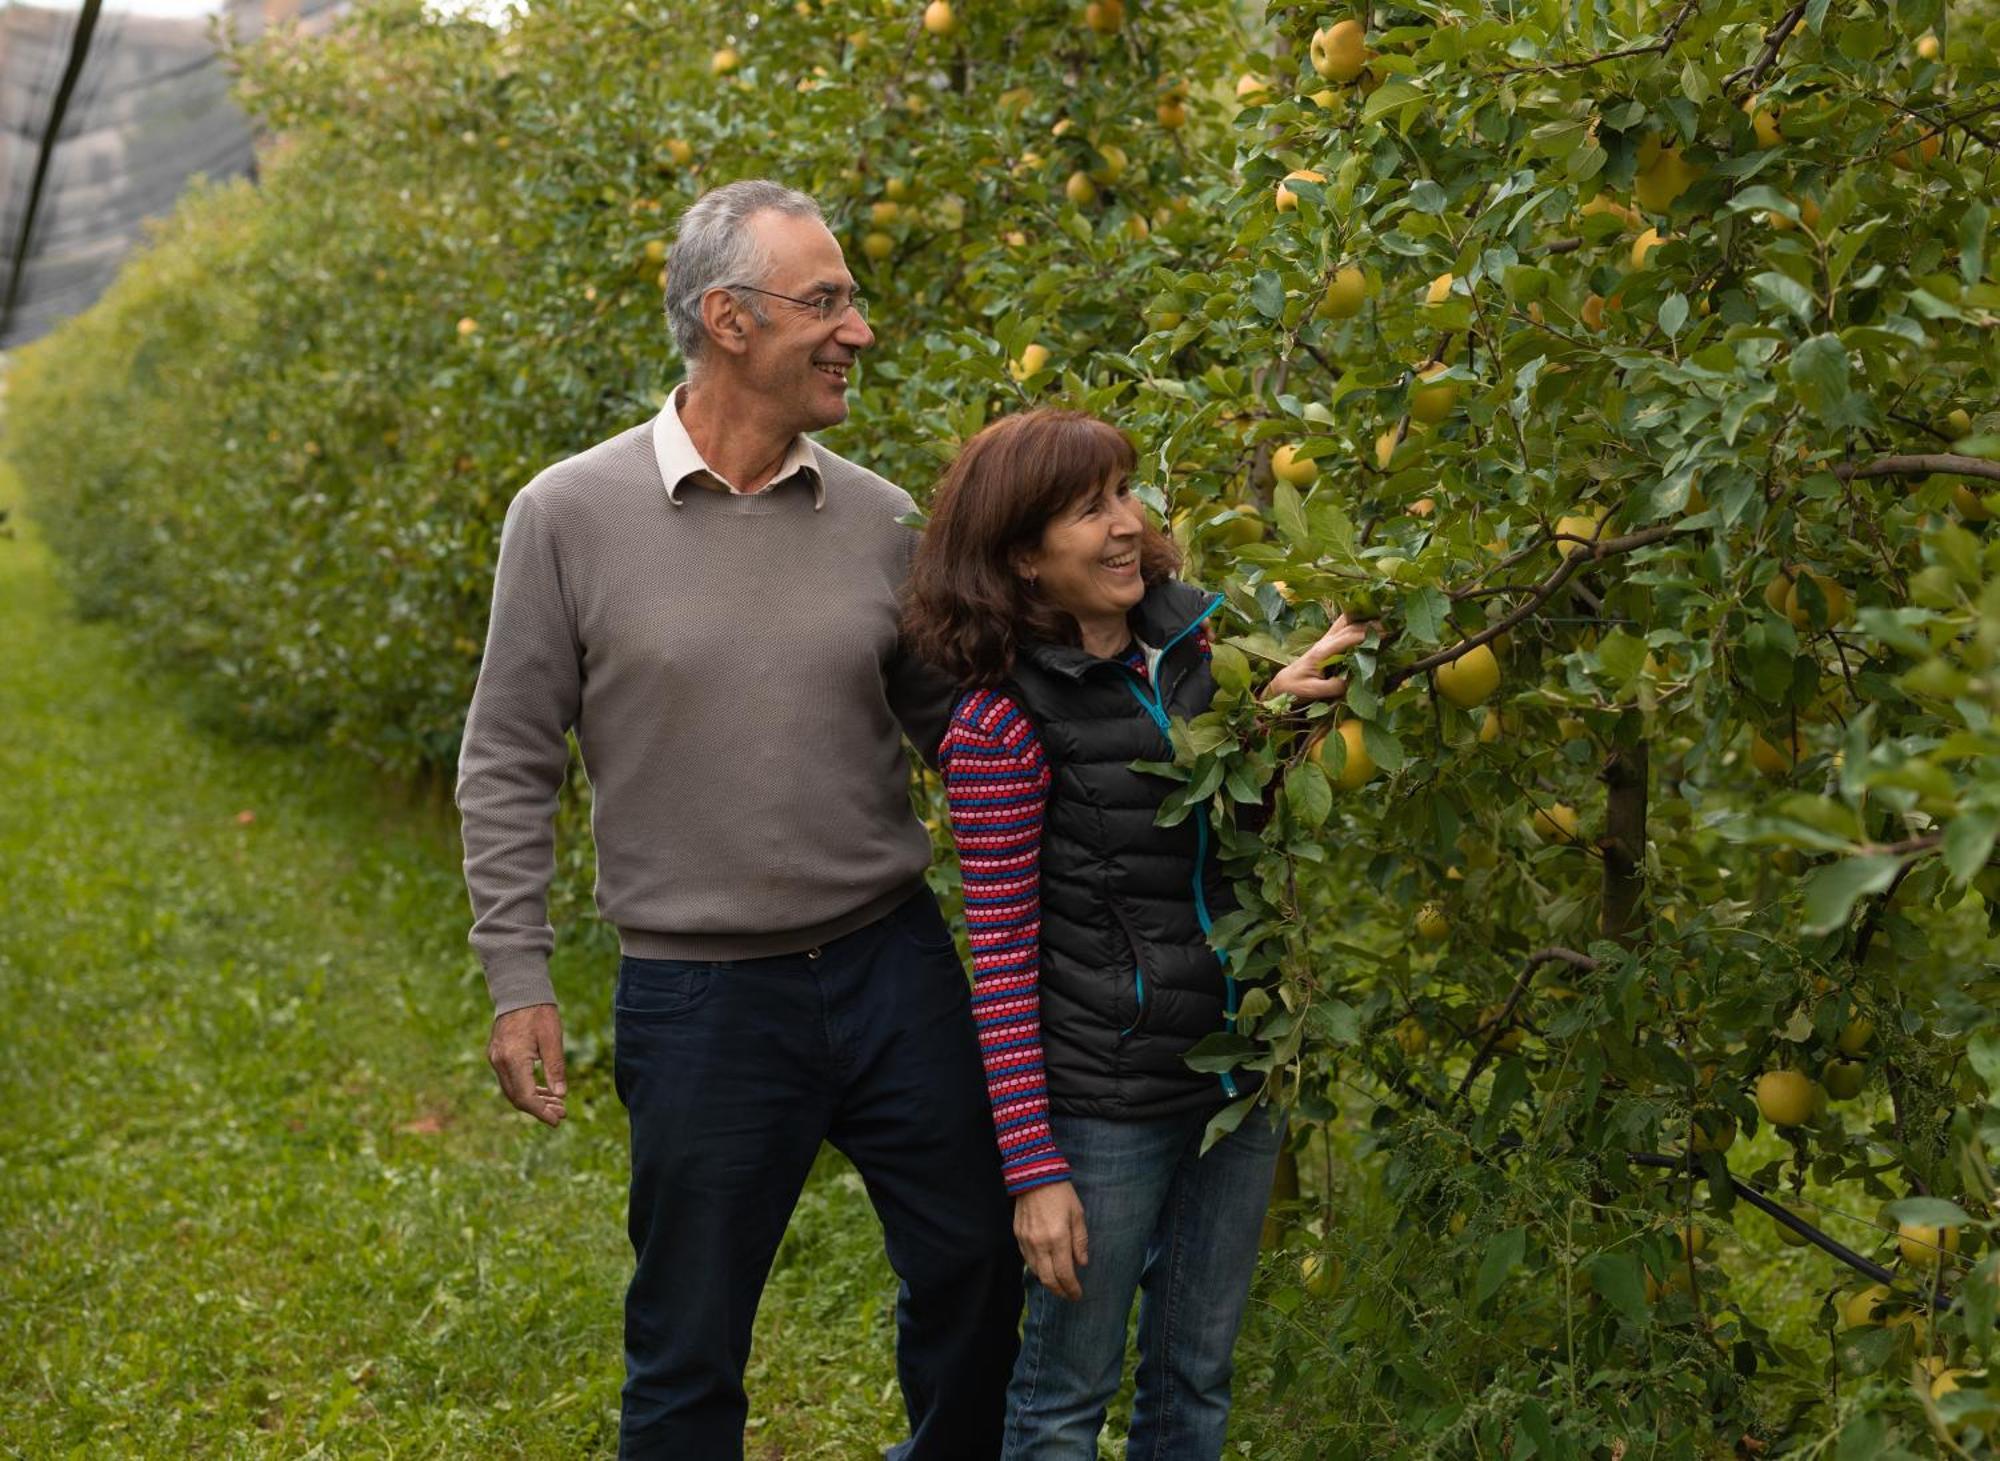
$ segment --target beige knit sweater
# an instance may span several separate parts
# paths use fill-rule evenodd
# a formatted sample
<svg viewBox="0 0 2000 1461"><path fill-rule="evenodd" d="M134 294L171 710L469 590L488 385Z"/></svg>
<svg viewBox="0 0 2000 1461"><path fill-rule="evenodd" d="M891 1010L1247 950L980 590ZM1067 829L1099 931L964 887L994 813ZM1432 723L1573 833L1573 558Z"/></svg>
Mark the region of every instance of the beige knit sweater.
<svg viewBox="0 0 2000 1461"><path fill-rule="evenodd" d="M818 508L810 472L752 496L687 485L670 504L647 423L543 471L511 503L503 531L488 639L462 745L458 787L475 945L497 1013L554 999L546 965L553 943L546 898L555 858L552 819L574 729L592 788L598 907L633 956L720 960L799 951L871 922L915 890L929 858L929 843L911 808L902 730L931 758L949 712L949 685L898 652L897 600L915 538L898 520L912 500L887 481L812 443L824 501Z"/></svg>

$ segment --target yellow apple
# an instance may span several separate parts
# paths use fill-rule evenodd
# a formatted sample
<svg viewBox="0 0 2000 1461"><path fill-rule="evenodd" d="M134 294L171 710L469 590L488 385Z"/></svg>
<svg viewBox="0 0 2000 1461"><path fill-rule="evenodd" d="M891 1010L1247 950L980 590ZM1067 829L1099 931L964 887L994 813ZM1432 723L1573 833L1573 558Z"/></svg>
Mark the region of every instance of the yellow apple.
<svg viewBox="0 0 2000 1461"><path fill-rule="evenodd" d="M1843 1327L1850 1329L1876 1325L1883 1322L1877 1310L1891 1298L1888 1286L1878 1283L1859 1290L1841 1303L1839 1310Z"/></svg>
<svg viewBox="0 0 2000 1461"><path fill-rule="evenodd" d="M1427 307L1442 304L1450 297L1454 280L1454 275L1448 272L1433 279L1427 287L1425 294L1425 303Z"/></svg>
<svg viewBox="0 0 2000 1461"><path fill-rule="evenodd" d="M1065 183L1064 192L1066 198L1073 205L1079 208L1086 207L1095 202L1097 197L1097 188L1086 171L1078 170L1072 173Z"/></svg>
<svg viewBox="0 0 2000 1461"><path fill-rule="evenodd" d="M1537 807L1531 818L1532 829L1545 841L1559 843L1580 843L1580 818L1575 809L1566 803L1552 803L1546 807Z"/></svg>
<svg viewBox="0 0 2000 1461"><path fill-rule="evenodd" d="M478 331L478 322L473 317L467 316L460 319L457 323L457 333L462 337L469 337Z"/></svg>
<svg viewBox="0 0 2000 1461"><path fill-rule="evenodd" d="M1867 1079L1867 1066L1859 1061L1837 1058L1827 1062L1822 1069L1821 1084L1832 1098L1846 1100L1858 1095L1865 1086Z"/></svg>
<svg viewBox="0 0 2000 1461"><path fill-rule="evenodd" d="M1750 758L1753 768L1761 775L1770 779L1781 779L1788 776L1805 754L1805 745L1802 733L1795 730L1775 745L1760 733L1753 731Z"/></svg>
<svg viewBox="0 0 2000 1461"><path fill-rule="evenodd" d="M1123 0L1091 0L1084 8L1084 21L1086 26L1095 33L1108 36L1117 33L1124 23L1125 15Z"/></svg>
<svg viewBox="0 0 2000 1461"><path fill-rule="evenodd" d="M1177 130L1185 126L1187 119L1187 110L1184 101L1176 97L1169 97L1156 104L1155 113L1157 123L1164 129Z"/></svg>
<svg viewBox="0 0 2000 1461"><path fill-rule="evenodd" d="M1374 776L1378 768L1366 749L1362 722L1350 719L1342 722L1335 733L1343 743L1346 755L1342 771L1333 779L1335 787L1344 791L1353 791L1365 784ZM1316 764L1322 764L1324 740L1314 743L1309 755Z"/></svg>
<svg viewBox="0 0 2000 1461"><path fill-rule="evenodd" d="M1633 242L1630 252L1631 263L1634 269L1645 269L1648 265L1648 258L1651 251L1667 241L1655 228L1649 227Z"/></svg>
<svg viewBox="0 0 2000 1461"><path fill-rule="evenodd" d="M1337 1291L1342 1275L1342 1266L1339 1259L1330 1255L1308 1254L1300 1262L1300 1277L1306 1292L1314 1298L1323 1300L1329 1298Z"/></svg>
<svg viewBox="0 0 2000 1461"><path fill-rule="evenodd" d="M1763 1073L1754 1086L1754 1096L1758 1110L1765 1120L1775 1127L1796 1127L1811 1119L1816 1103L1816 1092L1809 1078L1797 1071L1777 1070Z"/></svg>
<svg viewBox="0 0 2000 1461"><path fill-rule="evenodd" d="M1824 624L1837 625L1845 619L1848 605L1848 597L1844 588L1838 582L1827 576L1815 573L1807 574L1819 589L1826 606ZM1811 611L1800 599L1798 585L1795 580L1786 591L1783 611L1797 629L1812 627L1815 622Z"/></svg>
<svg viewBox="0 0 2000 1461"><path fill-rule="evenodd" d="M714 52L711 58L711 73L718 77L730 75L737 71L743 62L740 53L732 47L725 47Z"/></svg>
<svg viewBox="0 0 2000 1461"><path fill-rule="evenodd" d="M1323 319L1347 319L1359 314L1365 302L1367 290L1366 276L1358 266L1349 265L1339 268L1328 285L1316 311Z"/></svg>
<svg viewBox="0 0 2000 1461"><path fill-rule="evenodd" d="M1320 184L1325 182L1324 175L1312 169L1296 169L1287 174L1285 180L1276 186L1276 211L1285 212L1296 210L1299 201L1297 195L1285 186L1285 182L1300 181Z"/></svg>
<svg viewBox="0 0 2000 1461"><path fill-rule="evenodd" d="M891 235L880 231L871 231L864 236L861 247L865 257L874 262L880 263L889 258L895 251L895 240Z"/></svg>
<svg viewBox="0 0 2000 1461"><path fill-rule="evenodd" d="M1446 381L1435 384L1412 384L1409 395L1409 412L1415 420L1428 424L1435 424L1443 420L1454 409L1458 395L1458 383ZM1448 368L1443 362L1437 362L1422 367L1419 373L1419 382L1427 382L1444 373Z"/></svg>
<svg viewBox="0 0 2000 1461"><path fill-rule="evenodd" d="M1349 18L1315 32L1310 43L1309 53L1312 66L1321 77L1341 83L1351 82L1359 76L1366 64L1365 30L1360 21Z"/></svg>
<svg viewBox="0 0 2000 1461"><path fill-rule="evenodd" d="M1438 693L1457 707L1469 710L1485 702L1498 688L1501 678L1500 668L1490 644L1480 644L1453 661L1437 667L1434 673Z"/></svg>
<svg viewBox="0 0 2000 1461"><path fill-rule="evenodd" d="M1905 1222L1899 1224L1899 1250L1905 1263L1918 1268L1935 1268L1945 1254L1957 1254L1959 1247L1959 1233L1956 1227L1943 1227Z"/></svg>
<svg viewBox="0 0 2000 1461"><path fill-rule="evenodd" d="M1008 372L1016 382L1023 382L1045 368L1050 360L1050 351L1040 343L1030 343L1023 348L1019 356L1009 362Z"/></svg>
<svg viewBox="0 0 2000 1461"><path fill-rule="evenodd" d="M1671 148L1661 148L1648 166L1643 166L1635 178L1634 193L1641 208L1653 213L1663 212L1701 176L1701 169L1685 162L1678 146Z"/></svg>
<svg viewBox="0 0 2000 1461"><path fill-rule="evenodd" d="M957 21L949 0L931 0L923 12L922 23L926 32L940 38L949 36L956 29Z"/></svg>
<svg viewBox="0 0 2000 1461"><path fill-rule="evenodd" d="M1872 1020L1860 1015L1850 1015L1849 1019L1835 1038L1836 1049L1843 1055L1856 1056L1862 1053L1872 1041L1875 1031L1875 1026Z"/></svg>
<svg viewBox="0 0 2000 1461"><path fill-rule="evenodd" d="M1288 443L1279 446L1272 452L1270 460L1271 468L1275 477L1298 488L1308 487L1318 476L1318 466L1314 460L1298 457L1296 445Z"/></svg>
<svg viewBox="0 0 2000 1461"><path fill-rule="evenodd" d="M1917 42L1916 49L1918 55L1922 60L1933 61L1939 57L1941 50L1940 41L1934 33L1926 33Z"/></svg>
<svg viewBox="0 0 2000 1461"><path fill-rule="evenodd" d="M1759 147L1766 149L1775 148L1781 144L1782 137L1776 117L1771 111L1760 107L1756 97L1750 97L1743 102L1742 109L1751 119L1754 134Z"/></svg>
<svg viewBox="0 0 2000 1461"><path fill-rule="evenodd" d="M1414 920L1414 930L1423 941L1432 943L1441 942L1449 936L1451 924L1448 917L1436 903L1426 903L1418 910Z"/></svg>
<svg viewBox="0 0 2000 1461"><path fill-rule="evenodd" d="M1100 162L1089 171L1091 179L1102 186L1114 186L1125 173L1129 164L1128 158L1123 149L1113 144L1105 144L1098 147Z"/></svg>
<svg viewBox="0 0 2000 1461"><path fill-rule="evenodd" d="M1591 552L1588 543L1601 537L1600 527L1609 516L1609 508L1599 508L1588 515L1577 514L1560 516L1555 528L1557 549L1565 555L1576 552ZM1585 544L1568 540L1572 538L1585 539Z"/></svg>

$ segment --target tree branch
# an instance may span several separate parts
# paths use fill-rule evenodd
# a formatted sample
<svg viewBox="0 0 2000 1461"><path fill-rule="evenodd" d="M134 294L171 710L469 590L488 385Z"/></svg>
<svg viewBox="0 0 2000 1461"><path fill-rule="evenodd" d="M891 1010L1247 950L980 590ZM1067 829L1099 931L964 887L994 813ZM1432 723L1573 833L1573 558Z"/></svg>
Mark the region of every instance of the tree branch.
<svg viewBox="0 0 2000 1461"><path fill-rule="evenodd" d="M1381 692L1386 696L1410 679L1459 658L1530 617L1585 564L1600 559L1617 556L1666 539L1677 530L1678 524L1665 524L1613 538L1591 540L1565 534L1552 534L1549 541L1578 543L1591 550L1567 552L1559 568L1532 588L1528 602L1454 646L1434 653L1388 675Z"/></svg>
<svg viewBox="0 0 2000 1461"><path fill-rule="evenodd" d="M1807 0L1799 0L1766 35L1763 53L1751 67L1738 70L1725 79L1723 87L1726 94L1739 79L1747 77L1750 87L1754 90L1775 63L1778 53L1802 19L1807 8Z"/></svg>
<svg viewBox="0 0 2000 1461"><path fill-rule="evenodd" d="M1524 996L1536 969L1546 963L1561 962L1586 973L1599 968L1597 961L1582 953L1559 946L1549 946L1530 954L1507 997L1495 1015L1476 1029L1487 1031L1485 1039L1473 1058L1456 1094L1462 1099L1468 1094L1474 1082L1490 1060L1493 1051L1511 1023L1513 1014Z"/></svg>
<svg viewBox="0 0 2000 1461"><path fill-rule="evenodd" d="M1659 40L1645 44L1597 54L1580 59L1501 68L1482 74L1488 77L1524 74L1547 74L1587 68L1610 61L1638 56L1664 53L1670 50L1677 40L1679 33L1699 8L1699 0L1686 0Z"/></svg>
<svg viewBox="0 0 2000 1461"><path fill-rule="evenodd" d="M1919 453L1886 456L1867 463L1837 465L1834 474L1842 480L1887 476L1914 476L1948 473L2000 481L2000 463L1956 453Z"/></svg>

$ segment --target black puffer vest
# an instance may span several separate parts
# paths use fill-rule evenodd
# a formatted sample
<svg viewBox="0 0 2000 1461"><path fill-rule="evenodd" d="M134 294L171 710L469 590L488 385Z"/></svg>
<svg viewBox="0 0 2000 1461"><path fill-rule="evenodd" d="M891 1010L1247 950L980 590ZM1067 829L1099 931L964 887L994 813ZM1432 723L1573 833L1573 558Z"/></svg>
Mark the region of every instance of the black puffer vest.
<svg viewBox="0 0 2000 1461"><path fill-rule="evenodd" d="M1232 1026L1236 990L1205 936L1210 920L1234 905L1210 848L1205 810L1163 829L1154 816L1177 782L1131 770L1133 761L1171 761L1168 722L1207 711L1215 686L1195 633L1218 599L1173 580L1150 588L1129 619L1142 646L1159 652L1150 685L1122 664L1068 646L1030 645L1018 656L1011 688L1037 728L1053 776L1042 841L1040 1008L1050 1106L1060 1113L1130 1120L1212 1107L1255 1089L1260 1077L1242 1072L1222 1077L1190 1071L1183 1057L1203 1037Z"/></svg>

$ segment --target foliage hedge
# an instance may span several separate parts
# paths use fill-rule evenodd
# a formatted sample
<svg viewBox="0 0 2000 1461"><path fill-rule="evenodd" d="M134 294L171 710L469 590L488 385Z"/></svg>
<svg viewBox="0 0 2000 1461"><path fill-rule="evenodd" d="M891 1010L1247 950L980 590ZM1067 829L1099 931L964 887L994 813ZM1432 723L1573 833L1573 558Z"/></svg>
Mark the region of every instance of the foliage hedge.
<svg viewBox="0 0 2000 1461"><path fill-rule="evenodd" d="M1053 396L1111 414L1141 442L1145 493L1230 605L1217 709L1179 734L1173 815L1213 814L1248 899L1219 934L1248 982L1238 1027L1203 1058L1259 1061L1295 1109L1308 1189L1286 1251L1315 1250L1312 1281L1265 1278L1271 1311L1297 1327L1259 1369L1258 1454L1562 1457L1990 1453L2000 1428L2000 1377L1984 1385L2000 1288L1987 1148L2000 1128L1995 833L2000 826L2000 409L1994 194L2000 22L1929 0L1402 4L1349 13L1296 5L964 3L939 37L915 4L680 5L557 0L496 29L373 4L327 43L274 40L242 55L242 94L278 136L259 181L189 198L99 305L26 354L10 379L9 444L82 604L211 686L222 712L255 732L328 738L401 770L449 764L476 665L496 532L508 496L543 464L649 415L676 372L659 314L660 247L683 204L717 181L775 175L821 196L870 295L881 340L833 443L922 494L952 445L998 411ZM1329 601L1382 614L1394 637L1355 656L1343 736L1326 712L1269 714L1246 693L1254 670L1324 626ZM1839 1327L1856 1275L1822 1255L1779 1258L1741 1191L1775 1192L1893 1271L1897 1297ZM1372 54L1351 84L1318 73L1314 32L1359 20ZM1774 1127L1761 1075L1822 1078L1849 1055L1802 1122ZM1954 1227L1947 1283L1882 1222ZM1439 690L1490 650L1501 677L1490 699ZM1970 1372L1935 1400L1925 1364ZM1362 1175L1312 1180L1335 1151Z"/></svg>

